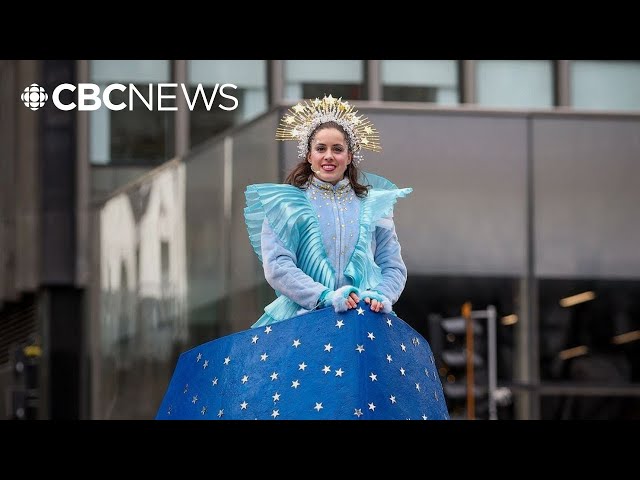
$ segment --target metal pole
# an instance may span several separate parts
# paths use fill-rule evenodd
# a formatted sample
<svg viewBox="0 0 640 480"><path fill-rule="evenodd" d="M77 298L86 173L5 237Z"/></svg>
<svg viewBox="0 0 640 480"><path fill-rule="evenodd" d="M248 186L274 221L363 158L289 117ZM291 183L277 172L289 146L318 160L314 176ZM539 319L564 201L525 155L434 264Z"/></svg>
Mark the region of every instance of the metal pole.
<svg viewBox="0 0 640 480"><path fill-rule="evenodd" d="M497 409L495 395L497 387L497 360L496 309L492 304L487 307L487 313L488 327L487 331L488 339L488 372L489 390L488 394L489 410L489 420L497 420Z"/></svg>
<svg viewBox="0 0 640 480"><path fill-rule="evenodd" d="M462 314L465 319L466 329L466 375L467 397L466 403L467 405L467 417L470 421L475 419L475 407L474 386L475 382L474 377L474 365L473 361L474 353L474 336L471 302L464 302L462 309Z"/></svg>

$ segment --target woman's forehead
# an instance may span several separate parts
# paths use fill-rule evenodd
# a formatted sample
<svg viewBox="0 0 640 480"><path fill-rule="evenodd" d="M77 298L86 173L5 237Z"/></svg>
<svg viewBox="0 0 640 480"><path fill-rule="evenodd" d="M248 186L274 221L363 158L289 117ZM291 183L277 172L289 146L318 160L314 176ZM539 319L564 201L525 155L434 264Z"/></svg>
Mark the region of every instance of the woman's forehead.
<svg viewBox="0 0 640 480"><path fill-rule="evenodd" d="M333 127L329 127L321 130L318 130L314 136L312 140L316 143L345 143L345 135L339 130Z"/></svg>

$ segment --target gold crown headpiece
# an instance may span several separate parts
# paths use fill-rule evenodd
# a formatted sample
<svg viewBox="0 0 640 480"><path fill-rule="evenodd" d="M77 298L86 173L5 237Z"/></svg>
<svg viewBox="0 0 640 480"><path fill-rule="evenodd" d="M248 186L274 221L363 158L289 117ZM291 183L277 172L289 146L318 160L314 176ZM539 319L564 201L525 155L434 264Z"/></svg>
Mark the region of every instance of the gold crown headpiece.
<svg viewBox="0 0 640 480"><path fill-rule="evenodd" d="M345 101L325 95L322 100L318 99L301 102L290 108L288 113L282 118L276 132L276 140L298 140L298 155L301 159L306 157L309 147L309 139L311 135L319 125L331 121L335 122L343 127L348 137L349 146L354 155L354 160L357 165L362 159L361 149L366 149L377 152L381 151L378 132L370 121L363 115L359 115L352 105Z"/></svg>

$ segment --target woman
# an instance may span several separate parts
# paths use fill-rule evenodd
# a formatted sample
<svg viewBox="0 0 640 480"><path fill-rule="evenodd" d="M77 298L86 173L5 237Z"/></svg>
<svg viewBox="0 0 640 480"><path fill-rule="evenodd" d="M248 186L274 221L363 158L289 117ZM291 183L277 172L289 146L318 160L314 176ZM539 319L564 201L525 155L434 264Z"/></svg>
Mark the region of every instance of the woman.
<svg viewBox="0 0 640 480"><path fill-rule="evenodd" d="M346 102L329 96L295 105L282 120L275 136L280 140L297 140L300 163L289 173L284 184L260 184L247 186L245 218L252 247L262 262L266 279L278 295L250 330L219 339L192 350L182 356L172 380L174 393L166 395L156 418L187 418L388 419L445 419L449 417L433 356L426 340L391 312L404 287L407 273L391 214L396 200L411 193L411 188L399 189L383 177L361 173L357 166L363 149L380 150L378 134L373 125ZM210 359L219 374L203 373Z"/></svg>

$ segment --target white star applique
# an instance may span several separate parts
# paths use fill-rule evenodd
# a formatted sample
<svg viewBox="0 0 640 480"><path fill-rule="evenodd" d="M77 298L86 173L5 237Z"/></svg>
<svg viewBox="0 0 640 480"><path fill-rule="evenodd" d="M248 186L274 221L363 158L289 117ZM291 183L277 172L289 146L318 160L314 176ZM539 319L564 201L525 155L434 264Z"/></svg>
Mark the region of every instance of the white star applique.
<svg viewBox="0 0 640 480"><path fill-rule="evenodd" d="M305 371L303 370L305 370L307 366L304 361L302 363L297 366L299 366L299 370Z"/></svg>
<svg viewBox="0 0 640 480"><path fill-rule="evenodd" d="M344 325L344 321L342 320L338 320L335 326L339 328L342 328Z"/></svg>
<svg viewBox="0 0 640 480"><path fill-rule="evenodd" d="M272 397L274 402L276 402L280 400L280 395L277 391Z"/></svg>
<svg viewBox="0 0 640 480"><path fill-rule="evenodd" d="M206 359L203 364L203 369L206 369L208 367L209 363L208 359L207 361Z"/></svg>
<svg viewBox="0 0 640 480"><path fill-rule="evenodd" d="M314 409L318 411L318 412L322 409L323 409L322 403L320 403L316 402Z"/></svg>
<svg viewBox="0 0 640 480"><path fill-rule="evenodd" d="M296 348L298 348L298 345L299 347L301 343L299 339L295 339L297 340L294 340L292 346Z"/></svg>
<svg viewBox="0 0 640 480"><path fill-rule="evenodd" d="M392 361L392 356L389 354L387 354L386 358L389 363L393 362Z"/></svg>
<svg viewBox="0 0 640 480"><path fill-rule="evenodd" d="M228 365L229 364L231 360L230 357L226 357L224 360L224 365Z"/></svg>
<svg viewBox="0 0 640 480"><path fill-rule="evenodd" d="M406 352L406 347L402 342L401 345L400 345L403 352Z"/></svg>
<svg viewBox="0 0 640 480"><path fill-rule="evenodd" d="M361 353L365 350L363 346L364 345L357 345L356 350L360 353Z"/></svg>
<svg viewBox="0 0 640 480"><path fill-rule="evenodd" d="M421 384L417 383L414 385L416 386L416 390L420 391L420 385Z"/></svg>
<svg viewBox="0 0 640 480"><path fill-rule="evenodd" d="M340 377L344 374L344 372L340 367L337 371L336 369L335 376Z"/></svg>
<svg viewBox="0 0 640 480"><path fill-rule="evenodd" d="M243 384L247 383L249 378L248 375L244 375L241 380Z"/></svg>
<svg viewBox="0 0 640 480"><path fill-rule="evenodd" d="M333 347L330 343L325 345L324 346L324 351L332 352L331 351L331 350Z"/></svg>
<svg viewBox="0 0 640 480"><path fill-rule="evenodd" d="M360 409L354 409L354 415L358 417L358 418L363 415L362 410Z"/></svg>
<svg viewBox="0 0 640 480"><path fill-rule="evenodd" d="M264 331L267 334L269 334L272 330L271 326L267 326Z"/></svg>
<svg viewBox="0 0 640 480"><path fill-rule="evenodd" d="M268 356L266 352L262 354L261 357L261 361L267 361L265 360L269 357Z"/></svg>
<svg viewBox="0 0 640 480"><path fill-rule="evenodd" d="M375 405L373 402L369 403L368 406L369 410L375 411L376 406Z"/></svg>
<svg viewBox="0 0 640 480"><path fill-rule="evenodd" d="M222 410L219 410L218 415L217 415L219 418L223 416L224 414L224 409L220 409Z"/></svg>
<svg viewBox="0 0 640 480"><path fill-rule="evenodd" d="M424 413L422 416L423 421L424 420L428 420L428 418Z"/></svg>
<svg viewBox="0 0 640 480"><path fill-rule="evenodd" d="M298 388L300 384L299 379L298 381L297 379L293 381L291 387L295 389L297 389Z"/></svg>
<svg viewBox="0 0 640 480"><path fill-rule="evenodd" d="M256 334L253 338L252 336L251 342L252 344L256 344L258 340L259 337Z"/></svg>
<svg viewBox="0 0 640 480"><path fill-rule="evenodd" d="M368 332L367 336L370 340L374 340L375 338L375 337L373 333L374 332Z"/></svg>
<svg viewBox="0 0 640 480"><path fill-rule="evenodd" d="M391 326L392 328L392 321L388 318L386 318L386 322L390 328Z"/></svg>
<svg viewBox="0 0 640 480"><path fill-rule="evenodd" d="M240 404L241 410L243 410L247 409L248 403L245 401L244 401Z"/></svg>
<svg viewBox="0 0 640 480"><path fill-rule="evenodd" d="M428 377L430 376L427 368L425 368L424 371L426 376Z"/></svg>
<svg viewBox="0 0 640 480"><path fill-rule="evenodd" d="M196 358L196 362L199 362L201 360L202 356L201 352L200 354L199 352Z"/></svg>
<svg viewBox="0 0 640 480"><path fill-rule="evenodd" d="M273 410L271 415L274 419L278 416L280 415L279 412L279 410Z"/></svg>
<svg viewBox="0 0 640 480"><path fill-rule="evenodd" d="M274 381L278 379L278 375L280 375L276 372L273 372L270 377L272 381Z"/></svg>
<svg viewBox="0 0 640 480"><path fill-rule="evenodd" d="M390 398L391 403L395 404L396 402L396 397L393 395L391 395Z"/></svg>
<svg viewBox="0 0 640 480"><path fill-rule="evenodd" d="M364 311L360 306L357 310L359 316L360 315L364 315Z"/></svg>
<svg viewBox="0 0 640 480"><path fill-rule="evenodd" d="M192 402L193 404L197 403L198 400L198 396L196 395L192 397Z"/></svg>
<svg viewBox="0 0 640 480"><path fill-rule="evenodd" d="M369 376L370 377L372 382L375 381L377 381L377 374L376 374L372 372Z"/></svg>
<svg viewBox="0 0 640 480"><path fill-rule="evenodd" d="M216 376L212 381L212 386L216 386L218 382L218 378Z"/></svg>
<svg viewBox="0 0 640 480"><path fill-rule="evenodd" d="M206 411L207 411L207 407L205 406L203 406L201 410L201 414L204 415L205 415Z"/></svg>
<svg viewBox="0 0 640 480"><path fill-rule="evenodd" d="M322 370L325 374L329 373L331 370L331 368L330 367L325 365L323 369Z"/></svg>
<svg viewBox="0 0 640 480"><path fill-rule="evenodd" d="M401 375L404 376L405 376L405 369L401 367L400 370Z"/></svg>

